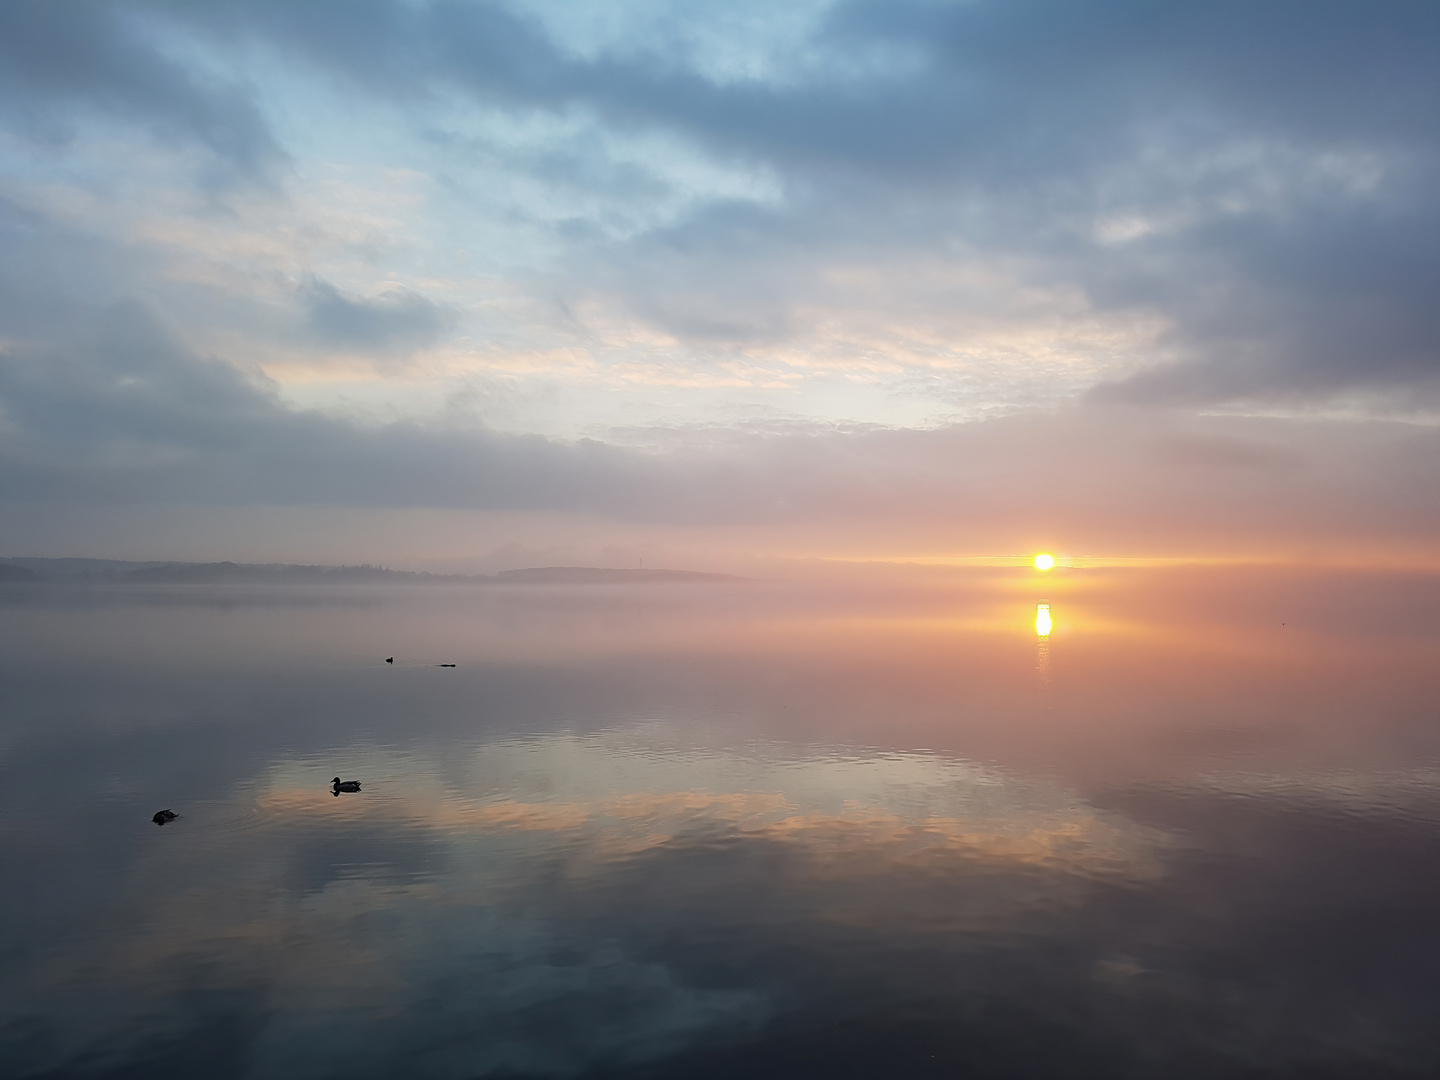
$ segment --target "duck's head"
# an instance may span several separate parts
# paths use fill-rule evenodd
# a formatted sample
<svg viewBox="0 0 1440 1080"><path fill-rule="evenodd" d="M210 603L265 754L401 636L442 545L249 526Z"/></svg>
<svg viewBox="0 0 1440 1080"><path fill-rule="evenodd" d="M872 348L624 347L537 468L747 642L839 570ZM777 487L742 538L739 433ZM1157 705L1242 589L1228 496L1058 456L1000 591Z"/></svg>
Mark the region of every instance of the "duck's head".
<svg viewBox="0 0 1440 1080"><path fill-rule="evenodd" d="M336 776L332 781L332 784L337 785L341 783L340 777Z"/></svg>

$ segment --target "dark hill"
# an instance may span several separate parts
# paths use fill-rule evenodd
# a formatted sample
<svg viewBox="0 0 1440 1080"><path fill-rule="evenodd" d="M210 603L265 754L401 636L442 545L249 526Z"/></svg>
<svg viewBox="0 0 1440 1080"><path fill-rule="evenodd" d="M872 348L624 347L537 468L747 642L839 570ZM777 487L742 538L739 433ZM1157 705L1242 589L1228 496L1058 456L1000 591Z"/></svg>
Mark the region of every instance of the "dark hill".
<svg viewBox="0 0 1440 1080"><path fill-rule="evenodd" d="M356 566L338 566L266 564L239 564L227 561L215 563L177 563L144 567L123 573L123 581L177 584L247 582L265 583L358 582L404 580L437 580L436 575L394 570L367 564Z"/></svg>

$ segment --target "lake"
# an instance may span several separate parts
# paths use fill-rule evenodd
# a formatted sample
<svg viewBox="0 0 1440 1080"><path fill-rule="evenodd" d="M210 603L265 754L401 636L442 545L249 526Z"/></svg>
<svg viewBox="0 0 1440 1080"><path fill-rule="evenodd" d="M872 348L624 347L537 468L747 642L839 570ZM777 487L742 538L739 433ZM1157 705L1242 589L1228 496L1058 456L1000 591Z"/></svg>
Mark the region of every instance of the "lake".
<svg viewBox="0 0 1440 1080"><path fill-rule="evenodd" d="M1440 1061L1440 575L1340 568L1156 566L1081 570L874 568L792 582L607 585L10 585L0 589L0 1070L13 1077L1063 1077L1435 1077Z"/></svg>

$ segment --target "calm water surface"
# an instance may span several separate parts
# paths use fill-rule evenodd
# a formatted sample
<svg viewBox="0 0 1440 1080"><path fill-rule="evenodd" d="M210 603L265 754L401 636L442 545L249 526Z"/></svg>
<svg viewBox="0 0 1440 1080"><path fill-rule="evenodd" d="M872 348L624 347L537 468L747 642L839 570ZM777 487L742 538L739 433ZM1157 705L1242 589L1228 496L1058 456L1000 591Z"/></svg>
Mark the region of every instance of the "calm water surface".
<svg viewBox="0 0 1440 1080"><path fill-rule="evenodd" d="M1363 1077L1440 1076L1440 579L1415 575L1216 570L917 573L842 589L775 584L619 587L9 587L0 596L0 1072L13 1077ZM334 775L362 781L359 794L332 794Z"/></svg>

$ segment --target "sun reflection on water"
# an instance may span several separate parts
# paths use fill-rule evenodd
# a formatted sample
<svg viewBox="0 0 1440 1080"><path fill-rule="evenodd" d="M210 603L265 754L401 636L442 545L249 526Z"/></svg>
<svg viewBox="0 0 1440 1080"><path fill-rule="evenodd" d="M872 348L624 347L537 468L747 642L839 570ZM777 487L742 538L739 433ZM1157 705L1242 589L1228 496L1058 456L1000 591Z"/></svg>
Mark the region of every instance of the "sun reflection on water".
<svg viewBox="0 0 1440 1080"><path fill-rule="evenodd" d="M1042 602L1037 604L1035 618L1035 630L1037 637L1047 638L1051 635L1052 623L1049 602Z"/></svg>
<svg viewBox="0 0 1440 1080"><path fill-rule="evenodd" d="M1035 630L1037 638L1037 653L1036 668L1039 686L1042 691L1048 690L1050 673L1050 638L1052 625L1049 602L1041 602L1036 605Z"/></svg>

